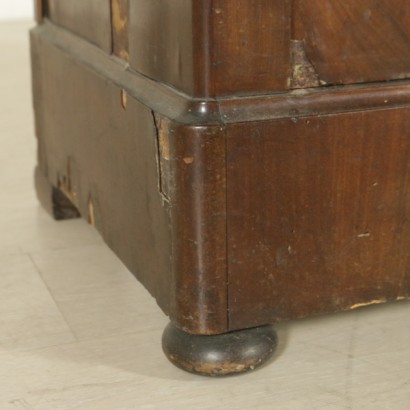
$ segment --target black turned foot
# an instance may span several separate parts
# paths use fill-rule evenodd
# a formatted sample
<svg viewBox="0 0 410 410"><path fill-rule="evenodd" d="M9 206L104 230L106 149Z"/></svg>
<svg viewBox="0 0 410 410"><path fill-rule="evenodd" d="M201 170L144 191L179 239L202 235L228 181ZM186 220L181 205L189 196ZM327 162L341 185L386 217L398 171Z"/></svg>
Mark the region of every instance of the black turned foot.
<svg viewBox="0 0 410 410"><path fill-rule="evenodd" d="M277 345L277 337L273 327L269 326L243 330L214 336L192 335L182 331L170 323L163 332L162 344L165 355L176 366L193 373L209 376L224 376L242 373L253 370L259 367L271 358Z"/></svg>
<svg viewBox="0 0 410 410"><path fill-rule="evenodd" d="M51 185L39 168L36 168L35 173L35 186L38 199L42 206L52 215L54 219L59 220L71 219L80 217L80 214L78 210L61 190Z"/></svg>

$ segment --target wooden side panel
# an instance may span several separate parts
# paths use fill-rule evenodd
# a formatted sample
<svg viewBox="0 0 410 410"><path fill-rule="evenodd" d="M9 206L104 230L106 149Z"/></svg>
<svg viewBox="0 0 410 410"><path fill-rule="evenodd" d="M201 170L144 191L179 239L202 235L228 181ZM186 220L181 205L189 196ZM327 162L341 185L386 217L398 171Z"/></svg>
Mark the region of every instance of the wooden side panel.
<svg viewBox="0 0 410 410"><path fill-rule="evenodd" d="M295 30L295 38L304 42L308 59L314 67L320 80L329 84L369 82L410 77L410 6L408 0L295 0L294 18Z"/></svg>
<svg viewBox="0 0 410 410"><path fill-rule="evenodd" d="M111 8L110 1L94 0L48 0L48 16L54 23L63 27L81 36L92 43L96 45L108 53L111 53L112 49Z"/></svg>
<svg viewBox="0 0 410 410"><path fill-rule="evenodd" d="M354 308L363 305L410 297L410 108L404 108L279 120L262 123L246 123L230 125L228 129L228 211L228 239L230 328L234 329L317 314Z"/></svg>
<svg viewBox="0 0 410 410"><path fill-rule="evenodd" d="M212 15L211 73L212 81L211 95L215 96L224 95L241 95L266 93L270 91L287 89L289 85L290 65L291 9L291 1L287 0L213 0Z"/></svg>
<svg viewBox="0 0 410 410"><path fill-rule="evenodd" d="M192 0L136 0L130 2L129 14L130 36L129 40L130 54L130 64L136 70L149 77L172 85L192 96L194 85L193 76L192 11Z"/></svg>
<svg viewBox="0 0 410 410"><path fill-rule="evenodd" d="M64 191L79 209L83 217L96 226L109 246L155 297L163 310L169 314L171 280L171 234L169 210L158 189L157 148L157 133L154 119L150 110L129 96L122 99L122 90L109 79L83 66L60 48L53 47L47 39L45 27L40 36L38 28L32 35L33 84L39 153L40 170L52 184Z"/></svg>
<svg viewBox="0 0 410 410"><path fill-rule="evenodd" d="M45 24L32 32L33 85L39 152L39 171L54 187L58 187L78 208L83 216L100 231L106 243L157 299L158 303L179 327L192 333L211 334L227 332L226 191L226 144L224 127L218 126L199 126L178 124L157 115L117 86L112 79L83 64L87 57L87 48L74 59L72 55L73 43L52 45L55 29L50 25Z"/></svg>

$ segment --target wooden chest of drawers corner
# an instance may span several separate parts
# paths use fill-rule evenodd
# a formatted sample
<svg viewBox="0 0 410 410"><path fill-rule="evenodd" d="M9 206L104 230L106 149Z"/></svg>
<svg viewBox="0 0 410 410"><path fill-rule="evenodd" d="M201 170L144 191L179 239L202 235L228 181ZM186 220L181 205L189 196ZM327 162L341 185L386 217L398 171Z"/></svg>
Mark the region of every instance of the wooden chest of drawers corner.
<svg viewBox="0 0 410 410"><path fill-rule="evenodd" d="M109 246L148 289L181 334L217 337L281 321L333 312L410 297L410 222L410 6L405 1L343 0L80 0L45 0L39 3L39 24L31 33L34 101L39 152L37 187L41 200L55 216L77 216L76 210L99 230ZM206 368L218 375L251 369L257 361L232 367L232 357ZM204 374L203 357L188 362L176 361L181 367Z"/></svg>

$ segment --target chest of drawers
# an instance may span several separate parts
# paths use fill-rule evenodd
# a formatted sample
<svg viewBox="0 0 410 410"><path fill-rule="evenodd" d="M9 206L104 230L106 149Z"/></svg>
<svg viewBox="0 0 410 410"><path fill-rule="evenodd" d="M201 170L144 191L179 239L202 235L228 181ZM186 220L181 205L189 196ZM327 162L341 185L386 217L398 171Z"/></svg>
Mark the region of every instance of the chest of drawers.
<svg viewBox="0 0 410 410"><path fill-rule="evenodd" d="M171 360L185 369L204 374L227 374L255 368L271 355L276 340L269 323L356 308L365 305L403 299L410 297L410 81L410 6L403 0L51 0L37 1L38 26L31 33L34 101L39 153L35 184L41 201L58 219L82 215L99 230L106 242L156 299L173 324L164 333L164 349ZM249 346L258 346L249 358Z"/></svg>

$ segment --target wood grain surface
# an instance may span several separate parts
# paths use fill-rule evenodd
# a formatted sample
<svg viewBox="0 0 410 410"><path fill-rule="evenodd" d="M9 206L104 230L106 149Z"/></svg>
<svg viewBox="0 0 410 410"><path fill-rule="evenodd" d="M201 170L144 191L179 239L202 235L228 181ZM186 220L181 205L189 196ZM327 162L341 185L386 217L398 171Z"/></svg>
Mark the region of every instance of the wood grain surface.
<svg viewBox="0 0 410 410"><path fill-rule="evenodd" d="M409 108L295 118L261 123L235 124L228 127L228 208L229 302L231 328L240 328L250 321L257 324L352 308L356 305L378 303L410 296L409 258L407 250L410 245L410 226L407 219L410 209L410 170L409 166L410 132Z"/></svg>
<svg viewBox="0 0 410 410"><path fill-rule="evenodd" d="M410 329L409 324L410 302L403 302L324 317L278 324L279 344L278 353L271 364L247 376L222 379L217 381L188 374L172 366L161 352L160 342L161 334L168 321L145 290L107 247L93 228L80 219L56 223L39 206L33 190L32 172L35 165L35 139L33 134L27 30L32 26L31 22L0 23L0 49L7 64L2 67L0 109L0 128L2 137L0 187L1 212L0 217L0 304L1 320L0 345L0 401L2 410L33 409L47 410L66 409L86 410L119 409L126 410L145 409L247 410L256 408L260 410L300 410L313 409L408 410L409 397Z"/></svg>
<svg viewBox="0 0 410 410"><path fill-rule="evenodd" d="M379 73L390 73L387 61L397 68L395 56L408 43L400 25L405 24L406 12L399 16L384 2L333 3L312 16L305 2L240 1L237 9L231 0L203 1L195 4L188 0L158 2L141 0L129 3L129 63L102 52L74 25L70 33L47 21L32 32L33 83L40 169L51 184L66 194L126 265L155 296L160 306L180 328L192 333L213 334L300 317L355 308L410 297L409 263L406 251L410 241L409 213L410 81L378 82L366 74L363 85L330 86L316 61L328 61L340 65L330 71L338 78L346 72L335 54L346 39L359 71L374 63L372 29L384 27L393 47L378 46ZM320 18L349 26L349 35L340 31L328 34ZM277 64L274 79L266 75L266 67ZM327 46L314 46L320 36L326 36ZM124 30L117 42L125 50ZM398 9L404 10L405 4L397 1ZM345 83L357 81L346 76ZM375 24L360 22L363 17ZM308 37L302 30L310 27ZM302 90L284 90L291 86ZM75 24L84 25L80 18Z"/></svg>
<svg viewBox="0 0 410 410"><path fill-rule="evenodd" d="M64 192L69 195L83 217L96 226L106 242L118 256L137 276L146 278L145 285L154 294L165 313L169 311L171 275L171 238L169 212L158 191L156 128L151 110L129 97L125 108L121 103L121 89L102 77L85 69L82 65L70 58L69 54L51 46L45 40L34 35L32 43L33 67L34 71L33 84L36 96L40 98L35 107L37 130L39 136L40 170L54 187L65 186ZM61 77L68 81L62 82Z"/></svg>
<svg viewBox="0 0 410 410"><path fill-rule="evenodd" d="M380 81L410 77L410 9L407 1L403 0L354 0L350 1L342 0L296 0L294 12L295 38L302 40L306 48L307 57L315 68L318 76L322 82L329 84L343 84Z"/></svg>
<svg viewBox="0 0 410 410"><path fill-rule="evenodd" d="M87 69L70 55L70 47L66 50L53 46L43 29L32 33L33 88L37 101L35 113L39 140L39 169L54 187L59 188L78 208L83 217L98 229L106 242L155 297L159 305L182 328L193 333L222 333L228 329L227 318L226 218L225 144L224 131L220 126L198 126L179 124L160 117L111 81ZM68 80L64 84L60 82L62 74ZM99 119L96 124L91 118Z"/></svg>
<svg viewBox="0 0 410 410"><path fill-rule="evenodd" d="M54 0L47 0L47 6L45 9L48 17L55 23L81 36L95 45L99 47L107 53L111 53L112 47L111 7L109 1L93 0L72 0L68 1Z"/></svg>
<svg viewBox="0 0 410 410"><path fill-rule="evenodd" d="M174 87L191 96L208 97L259 95L292 89L341 84L367 83L409 78L410 69L410 12L405 0L182 0L149 0L73 1L49 0L43 6L43 12L55 23L76 33L104 50L130 61L131 67L146 76Z"/></svg>

